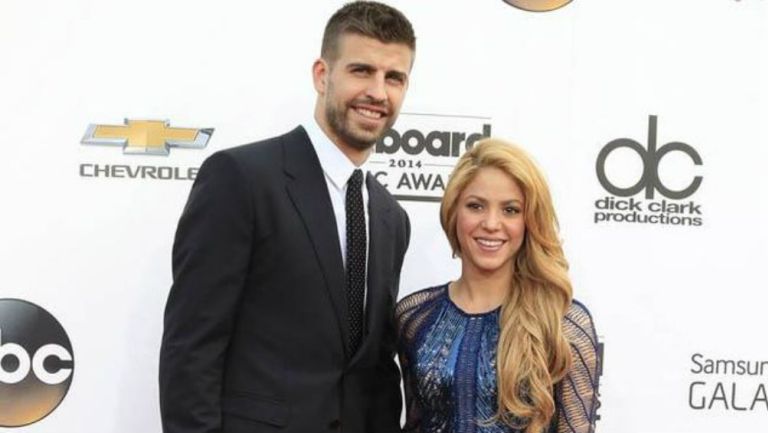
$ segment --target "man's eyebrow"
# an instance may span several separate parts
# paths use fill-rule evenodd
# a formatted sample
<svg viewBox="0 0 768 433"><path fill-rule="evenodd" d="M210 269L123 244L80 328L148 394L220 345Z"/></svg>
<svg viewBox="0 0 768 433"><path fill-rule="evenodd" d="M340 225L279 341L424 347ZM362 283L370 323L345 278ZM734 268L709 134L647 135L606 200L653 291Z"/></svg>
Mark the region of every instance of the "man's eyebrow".
<svg viewBox="0 0 768 433"><path fill-rule="evenodd" d="M389 78L394 78L399 79L403 81L406 81L408 77L407 73L395 70L394 70L386 72L386 76Z"/></svg>
<svg viewBox="0 0 768 433"><path fill-rule="evenodd" d="M377 68L370 64L362 62L352 62L347 64L345 68L349 70L354 70L356 69L368 71L373 71ZM396 78L405 81L408 77L408 73L403 71L395 70L391 70L386 72L385 76L389 78Z"/></svg>
<svg viewBox="0 0 768 433"><path fill-rule="evenodd" d="M374 70L375 68L371 65L366 63L358 62L354 62L346 65L346 69L362 69L368 71Z"/></svg>

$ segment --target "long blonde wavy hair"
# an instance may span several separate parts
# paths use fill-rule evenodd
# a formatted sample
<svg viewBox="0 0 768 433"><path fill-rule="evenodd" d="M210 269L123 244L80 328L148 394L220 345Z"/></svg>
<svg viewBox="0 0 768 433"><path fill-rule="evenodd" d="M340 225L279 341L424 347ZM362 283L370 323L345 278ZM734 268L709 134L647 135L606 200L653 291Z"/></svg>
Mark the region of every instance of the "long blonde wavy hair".
<svg viewBox="0 0 768 433"><path fill-rule="evenodd" d="M490 138L479 141L460 158L449 179L441 204L441 223L455 255L461 257L456 225L458 200L464 190L482 168L493 167L500 169L514 179L524 194L523 214L526 227L524 241L514 260L514 271L509 291L501 309L497 361L498 411L492 420L500 420L511 427L524 428L524 433L541 433L549 424L555 413L553 386L565 376L572 362L569 344L562 331L562 320L572 301L572 287L567 273L568 265L564 255L558 233L559 228L549 189L543 175L529 156L519 147L497 139Z"/></svg>

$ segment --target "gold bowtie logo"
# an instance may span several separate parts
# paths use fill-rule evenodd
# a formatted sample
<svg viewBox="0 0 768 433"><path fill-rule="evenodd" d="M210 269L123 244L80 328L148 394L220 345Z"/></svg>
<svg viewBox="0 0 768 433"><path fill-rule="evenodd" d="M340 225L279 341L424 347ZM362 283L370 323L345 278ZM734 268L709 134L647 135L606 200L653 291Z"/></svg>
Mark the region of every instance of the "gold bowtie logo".
<svg viewBox="0 0 768 433"><path fill-rule="evenodd" d="M571 2L573 0L503 0L507 3L522 10L537 12L545 12L554 10L562 7Z"/></svg>
<svg viewBox="0 0 768 433"><path fill-rule="evenodd" d="M124 154L168 155L171 147L195 148L205 148L214 130L213 128L202 129L170 127L169 121L151 120L133 120L125 119L124 125L102 125L90 124L81 142L86 145L99 145L122 146Z"/></svg>

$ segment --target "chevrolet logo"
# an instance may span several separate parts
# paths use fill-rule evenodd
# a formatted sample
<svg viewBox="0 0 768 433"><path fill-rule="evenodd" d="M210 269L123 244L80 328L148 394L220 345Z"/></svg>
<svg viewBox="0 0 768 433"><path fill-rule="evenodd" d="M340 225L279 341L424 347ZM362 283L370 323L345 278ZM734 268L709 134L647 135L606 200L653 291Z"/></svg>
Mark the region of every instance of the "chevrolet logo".
<svg viewBox="0 0 768 433"><path fill-rule="evenodd" d="M169 121L151 120L133 120L125 119L124 125L101 125L93 124L89 125L81 143L87 145L99 145L122 146L124 154L168 155L171 147L198 148L205 148L214 130L213 128L204 129L188 128L177 128L169 126Z"/></svg>

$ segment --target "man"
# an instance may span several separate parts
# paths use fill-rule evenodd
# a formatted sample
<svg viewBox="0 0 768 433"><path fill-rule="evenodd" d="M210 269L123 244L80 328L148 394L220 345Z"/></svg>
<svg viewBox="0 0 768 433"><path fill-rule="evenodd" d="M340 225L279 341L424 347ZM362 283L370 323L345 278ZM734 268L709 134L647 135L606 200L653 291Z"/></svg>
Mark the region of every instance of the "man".
<svg viewBox="0 0 768 433"><path fill-rule="evenodd" d="M399 11L376 2L359 1L345 5L327 22L320 59L314 62L312 71L317 97L313 121L279 137L215 153L203 163L178 226L173 253L174 283L168 299L160 360L160 398L163 426L165 433L260 432L318 433L328 431L371 433L398 431L401 406L398 369L394 363L393 311L398 292L399 277L410 234L408 215L371 175L364 180L361 171L375 141L395 122L406 91L415 51L415 39L410 23Z"/></svg>

